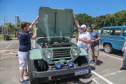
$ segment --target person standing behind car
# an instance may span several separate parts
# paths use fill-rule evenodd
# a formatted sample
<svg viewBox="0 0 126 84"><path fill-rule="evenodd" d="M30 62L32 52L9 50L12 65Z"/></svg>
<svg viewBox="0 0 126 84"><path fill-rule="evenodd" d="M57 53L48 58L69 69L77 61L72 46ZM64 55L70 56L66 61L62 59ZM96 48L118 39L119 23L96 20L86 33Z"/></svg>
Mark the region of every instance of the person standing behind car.
<svg viewBox="0 0 126 84"><path fill-rule="evenodd" d="M85 50L88 54L88 43L90 43L90 35L87 31L86 25L82 24L84 25L79 26L79 24L77 20L76 21L76 17L74 13L73 14L74 20L77 27L80 33L78 39L77 45L82 48L85 49ZM90 64L89 59L87 54L87 56L86 57L88 61L89 66ZM90 67L89 72L87 75L89 75L91 73L91 69Z"/></svg>
<svg viewBox="0 0 126 84"><path fill-rule="evenodd" d="M25 81L23 77L24 73L26 75L28 75L27 71L27 67L29 56L29 52L31 49L31 41L29 40L35 40L37 36L37 32L38 28L34 28L35 32L33 36L28 33L29 30L34 26L37 21L39 17L39 15L34 22L33 22L29 27L28 22L22 22L21 25L22 30L19 37L19 49L18 53L19 65L20 71L19 69L20 76L20 80L18 81L22 84L26 84L30 83L28 82L26 80Z"/></svg>
<svg viewBox="0 0 126 84"><path fill-rule="evenodd" d="M91 30L93 31L90 32L91 38L91 46L92 56L93 60L89 63L94 63L94 66L96 66L96 64L99 54L99 41L101 38L98 31L96 30L95 29L95 25L91 25Z"/></svg>
<svg viewBox="0 0 126 84"><path fill-rule="evenodd" d="M126 40L122 49L122 52L124 52L123 55L123 64L122 68L119 69L122 70L126 70Z"/></svg>

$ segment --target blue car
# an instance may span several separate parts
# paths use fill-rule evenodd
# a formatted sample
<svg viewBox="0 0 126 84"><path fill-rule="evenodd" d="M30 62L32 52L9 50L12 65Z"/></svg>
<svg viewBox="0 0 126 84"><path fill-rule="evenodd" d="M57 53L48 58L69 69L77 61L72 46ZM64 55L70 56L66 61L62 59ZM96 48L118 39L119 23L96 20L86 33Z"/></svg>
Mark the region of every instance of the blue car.
<svg viewBox="0 0 126 84"><path fill-rule="evenodd" d="M122 50L124 43L126 40L126 26L112 26L108 27L103 27L101 30L100 37L101 35L101 40L99 42L102 46L103 44L104 50L107 54L108 53L113 53L111 52L115 49L120 50Z"/></svg>

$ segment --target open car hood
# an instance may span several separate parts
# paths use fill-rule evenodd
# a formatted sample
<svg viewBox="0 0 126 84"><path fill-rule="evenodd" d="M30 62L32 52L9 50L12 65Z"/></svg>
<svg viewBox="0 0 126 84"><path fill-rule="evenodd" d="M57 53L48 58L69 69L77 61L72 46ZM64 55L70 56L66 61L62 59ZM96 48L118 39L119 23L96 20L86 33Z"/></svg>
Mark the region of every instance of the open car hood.
<svg viewBox="0 0 126 84"><path fill-rule="evenodd" d="M73 10L71 9L54 9L47 7L40 7L39 10L39 17L37 25L38 28L37 37L41 37L52 36L64 36L73 37L73 16L72 14Z"/></svg>

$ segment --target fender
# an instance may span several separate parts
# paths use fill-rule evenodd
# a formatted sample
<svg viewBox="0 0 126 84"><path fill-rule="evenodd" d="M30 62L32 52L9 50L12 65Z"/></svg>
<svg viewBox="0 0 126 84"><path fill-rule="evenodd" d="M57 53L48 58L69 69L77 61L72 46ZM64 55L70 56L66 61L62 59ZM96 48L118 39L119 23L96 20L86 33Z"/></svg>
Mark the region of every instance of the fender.
<svg viewBox="0 0 126 84"><path fill-rule="evenodd" d="M84 50L86 49L80 48L80 54L78 55L83 56L84 56L88 55L86 51Z"/></svg>
<svg viewBox="0 0 126 84"><path fill-rule="evenodd" d="M30 54L30 58L31 60L35 60L42 59L41 53L39 49L32 49Z"/></svg>

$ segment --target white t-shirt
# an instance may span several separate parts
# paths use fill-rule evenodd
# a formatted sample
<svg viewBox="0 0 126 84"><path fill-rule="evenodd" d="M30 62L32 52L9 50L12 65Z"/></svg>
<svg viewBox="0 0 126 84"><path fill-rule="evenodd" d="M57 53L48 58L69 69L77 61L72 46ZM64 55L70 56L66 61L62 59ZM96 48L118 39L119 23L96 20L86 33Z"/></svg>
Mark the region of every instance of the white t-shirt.
<svg viewBox="0 0 126 84"><path fill-rule="evenodd" d="M84 39L85 40L91 40L90 34L86 31L87 32L81 33L80 33L78 38ZM84 41L79 41L79 39L78 40L77 46L78 45L80 47L85 48L83 49L88 49L88 43L82 42Z"/></svg>

